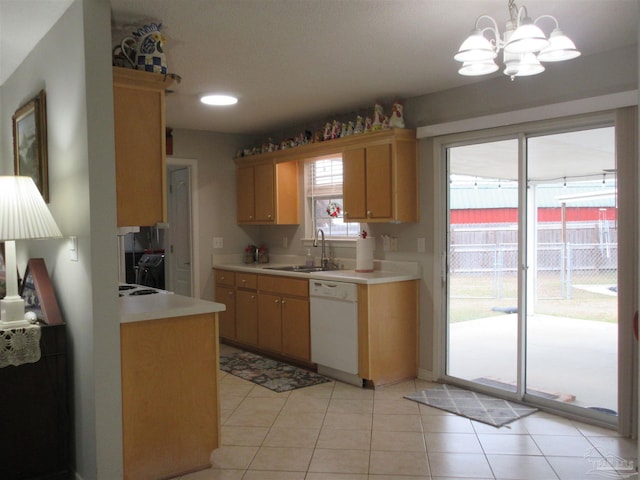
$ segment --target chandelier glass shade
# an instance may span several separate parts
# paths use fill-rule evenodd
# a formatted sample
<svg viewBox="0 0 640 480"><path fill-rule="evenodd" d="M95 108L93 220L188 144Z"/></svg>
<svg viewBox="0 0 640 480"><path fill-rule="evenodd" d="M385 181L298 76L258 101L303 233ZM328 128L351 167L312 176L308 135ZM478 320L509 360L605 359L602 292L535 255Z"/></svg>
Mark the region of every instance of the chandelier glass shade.
<svg viewBox="0 0 640 480"><path fill-rule="evenodd" d="M501 49L503 53L504 74L514 79L519 76L527 76L542 73L545 69L541 62L558 62L578 57L580 53L571 39L560 30L557 19L550 15L542 15L533 21L527 15L526 7L517 7L514 0L509 0L508 6L511 18L506 22L504 34L500 34L497 23L491 16L482 15L476 19L474 28L469 36L461 45L454 57L456 61L463 62L458 74L469 76L476 76L490 74L500 69L495 61ZM537 24L544 19L550 19L556 24L548 38ZM479 24L487 20L491 25L481 28Z"/></svg>

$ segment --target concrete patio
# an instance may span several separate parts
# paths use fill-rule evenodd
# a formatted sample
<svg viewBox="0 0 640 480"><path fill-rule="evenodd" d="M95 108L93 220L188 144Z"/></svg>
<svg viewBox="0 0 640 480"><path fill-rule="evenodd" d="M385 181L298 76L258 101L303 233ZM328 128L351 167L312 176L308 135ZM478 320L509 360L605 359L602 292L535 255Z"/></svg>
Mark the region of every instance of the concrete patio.
<svg viewBox="0 0 640 480"><path fill-rule="evenodd" d="M602 407L617 411L617 369L618 357L617 346L618 324L543 315L528 316L527 346L527 382L529 389L575 397L573 404L586 407ZM514 384L516 376L517 314L504 314L497 316L455 323L450 326L449 374L467 380L486 378Z"/></svg>

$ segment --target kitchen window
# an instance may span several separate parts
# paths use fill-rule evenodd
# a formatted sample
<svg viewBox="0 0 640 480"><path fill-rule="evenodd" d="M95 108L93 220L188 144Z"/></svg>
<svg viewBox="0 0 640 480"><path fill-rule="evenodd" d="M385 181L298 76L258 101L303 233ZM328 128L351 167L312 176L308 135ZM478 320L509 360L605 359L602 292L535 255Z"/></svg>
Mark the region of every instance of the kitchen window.
<svg viewBox="0 0 640 480"><path fill-rule="evenodd" d="M360 224L352 222L348 223L344 221L343 202L343 163L341 155L310 160L305 162L305 192L306 204L305 213L307 221L306 225L310 227L310 231L307 231L307 236L313 237L318 229L322 229L326 237L337 239L345 239L356 238L360 230Z"/></svg>

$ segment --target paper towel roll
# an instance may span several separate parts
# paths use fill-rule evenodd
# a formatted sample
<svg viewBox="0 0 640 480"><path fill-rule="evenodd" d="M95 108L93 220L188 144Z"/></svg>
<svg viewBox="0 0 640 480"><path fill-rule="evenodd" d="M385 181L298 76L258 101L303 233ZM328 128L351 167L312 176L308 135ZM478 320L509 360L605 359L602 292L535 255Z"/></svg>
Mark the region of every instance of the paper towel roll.
<svg viewBox="0 0 640 480"><path fill-rule="evenodd" d="M356 241L356 272L373 272L373 254L375 246L375 239L371 237L363 238L359 237Z"/></svg>

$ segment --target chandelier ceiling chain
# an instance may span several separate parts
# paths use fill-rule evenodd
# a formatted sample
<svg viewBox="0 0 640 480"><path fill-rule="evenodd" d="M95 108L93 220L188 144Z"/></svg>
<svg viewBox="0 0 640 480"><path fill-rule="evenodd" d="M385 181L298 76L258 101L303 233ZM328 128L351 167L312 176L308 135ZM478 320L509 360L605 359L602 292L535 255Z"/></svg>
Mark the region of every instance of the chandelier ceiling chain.
<svg viewBox="0 0 640 480"><path fill-rule="evenodd" d="M499 52L503 51L504 74L508 75L513 81L516 76L526 76L542 73L545 69L541 62L558 62L578 57L580 53L571 39L560 30L558 21L553 15L543 14L532 21L525 6L517 7L514 0L508 0L509 19L506 23L504 34L500 34L496 20L488 15L482 15L477 18L470 35L461 45L453 59L463 63L458 73L467 76L476 76L490 74L500 69L495 61ZM544 19L551 19L554 23L554 28L548 38L537 24ZM480 24L486 20L489 24L481 29ZM493 36L487 39L486 34Z"/></svg>

